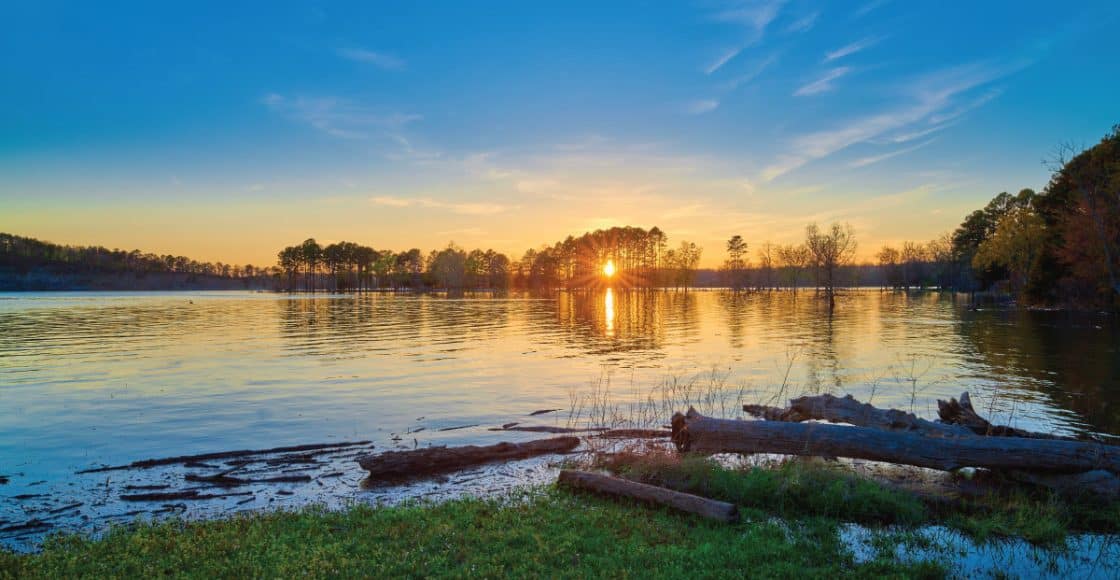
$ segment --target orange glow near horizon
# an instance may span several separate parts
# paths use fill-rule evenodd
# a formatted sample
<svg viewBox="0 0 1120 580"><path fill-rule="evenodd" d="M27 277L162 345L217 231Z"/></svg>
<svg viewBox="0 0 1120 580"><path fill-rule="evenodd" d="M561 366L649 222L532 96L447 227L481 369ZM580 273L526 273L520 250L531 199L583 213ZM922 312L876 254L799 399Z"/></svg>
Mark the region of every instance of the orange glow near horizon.
<svg viewBox="0 0 1120 580"><path fill-rule="evenodd" d="M606 278L611 278L615 273L615 267L612 260L608 260L603 267L603 273Z"/></svg>

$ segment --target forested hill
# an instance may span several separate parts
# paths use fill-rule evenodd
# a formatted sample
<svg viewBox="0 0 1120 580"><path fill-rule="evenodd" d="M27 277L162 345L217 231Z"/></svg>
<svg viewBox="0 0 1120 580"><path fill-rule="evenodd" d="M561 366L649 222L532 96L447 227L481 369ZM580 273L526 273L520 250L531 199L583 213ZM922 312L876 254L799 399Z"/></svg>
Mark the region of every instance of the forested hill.
<svg viewBox="0 0 1120 580"><path fill-rule="evenodd" d="M274 278L270 269L219 263L199 262L183 256L162 255L92 246L67 246L0 232L0 291L49 290L149 290L242 289L272 288Z"/></svg>

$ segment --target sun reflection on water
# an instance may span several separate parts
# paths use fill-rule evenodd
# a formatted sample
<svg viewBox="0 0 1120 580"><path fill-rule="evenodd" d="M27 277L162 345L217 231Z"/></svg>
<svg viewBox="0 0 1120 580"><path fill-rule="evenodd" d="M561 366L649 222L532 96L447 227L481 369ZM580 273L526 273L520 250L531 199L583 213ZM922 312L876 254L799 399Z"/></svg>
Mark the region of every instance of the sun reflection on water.
<svg viewBox="0 0 1120 580"><path fill-rule="evenodd" d="M605 333L607 337L614 337L615 333L615 329L614 325L615 319L615 307L613 289L607 288L604 295L605 319Z"/></svg>

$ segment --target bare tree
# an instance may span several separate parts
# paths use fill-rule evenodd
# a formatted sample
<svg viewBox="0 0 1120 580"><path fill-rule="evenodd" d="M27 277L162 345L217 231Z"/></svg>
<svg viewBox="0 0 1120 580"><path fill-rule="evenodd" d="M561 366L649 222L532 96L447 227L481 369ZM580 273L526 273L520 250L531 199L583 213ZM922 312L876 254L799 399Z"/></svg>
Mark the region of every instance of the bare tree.
<svg viewBox="0 0 1120 580"><path fill-rule="evenodd" d="M849 263L854 257L857 245L851 225L834 223L828 231L823 233L815 223L806 227L806 246L810 252L818 274L818 284L822 286L829 303L830 310L834 308L837 273L839 267Z"/></svg>

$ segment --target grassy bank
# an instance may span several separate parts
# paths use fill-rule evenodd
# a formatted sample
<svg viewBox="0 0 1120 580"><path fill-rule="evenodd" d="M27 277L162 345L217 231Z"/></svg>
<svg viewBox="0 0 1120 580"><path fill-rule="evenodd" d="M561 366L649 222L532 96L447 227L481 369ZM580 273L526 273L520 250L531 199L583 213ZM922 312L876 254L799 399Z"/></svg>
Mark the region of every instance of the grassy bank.
<svg viewBox="0 0 1120 580"><path fill-rule="evenodd" d="M668 453L623 454L600 456L595 465L635 480L735 503L748 512L772 515L791 520L809 517L822 517L874 526L893 525L905 528L936 524L955 529L978 542L1005 537L1022 539L1040 546L1060 546L1071 532L1120 533L1120 502L1101 500L1091 496L1063 497L1047 490L993 485L988 493L940 501L926 501L911 493L889 487L854 473L839 465L792 461L770 468L731 469L709 458Z"/></svg>
<svg viewBox="0 0 1120 580"><path fill-rule="evenodd" d="M1007 495L958 504L953 508L933 507L911 495L834 468L792 462L776 469L728 469L703 458L668 459L655 456L614 458L604 466L632 477L739 503L744 521L730 526L650 507L549 488L532 490L502 499L464 499L438 504L418 504L378 508L359 506L340 513L314 510L249 514L214 521L147 523L115 529L99 540L66 535L49 540L40 553L25 555L0 552L0 577L125 577L175 575L199 577L282 576L417 576L680 577L684 576L821 577L941 577L949 569L947 564L898 561L894 547L913 540L905 530L932 523L949 525L979 539L1008 534L1043 543L1058 543L1090 510L1050 497ZM840 539L840 522L859 522L881 531L879 556L859 563ZM1095 524L1117 531L1117 506L1094 506Z"/></svg>
<svg viewBox="0 0 1120 580"><path fill-rule="evenodd" d="M29 555L0 554L0 577L144 577L156 575L179 575L199 577L386 576L483 576L611 577L756 576L939 576L942 569L932 565L908 565L886 560L856 564L839 541L836 521L825 518L807 518L785 524L764 518L727 526L655 509L554 490L547 490L504 500L465 499L438 504L380 508L358 507L342 512L264 513L206 522L148 524L113 531L99 541L73 536L51 539L41 553Z"/></svg>

